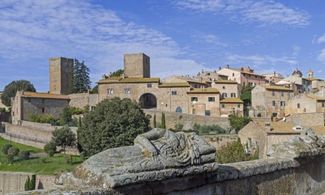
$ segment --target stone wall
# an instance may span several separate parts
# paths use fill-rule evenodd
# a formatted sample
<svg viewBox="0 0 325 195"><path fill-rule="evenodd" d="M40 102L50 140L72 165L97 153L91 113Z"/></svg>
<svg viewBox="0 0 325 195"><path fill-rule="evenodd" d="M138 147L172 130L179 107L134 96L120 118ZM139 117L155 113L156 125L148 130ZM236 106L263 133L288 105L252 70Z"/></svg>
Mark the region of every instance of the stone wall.
<svg viewBox="0 0 325 195"><path fill-rule="evenodd" d="M24 186L29 175L30 179L32 177L32 173L28 173L8 172L0 172L0 194L2 195L10 193L25 191ZM54 183L55 177L53 176L37 175L36 178L36 189L51 189L55 188Z"/></svg>
<svg viewBox="0 0 325 195"><path fill-rule="evenodd" d="M217 117L213 117L196 115L187 114L170 112L164 112L165 116L165 119L167 128L171 128L174 129L176 124L183 124L183 129L186 130L193 128L194 124L207 125L218 125L223 128L226 129L230 129L230 123L228 119L228 118ZM150 110L145 110L145 113L151 115L151 126L153 126L153 116L156 115L156 118L157 124L160 123L161 119L162 112L158 111Z"/></svg>
<svg viewBox="0 0 325 195"><path fill-rule="evenodd" d="M306 127L320 126L324 126L325 122L325 114L323 113L305 113L301 114L293 114L287 118L288 123L289 122L293 122L296 125L302 125Z"/></svg>
<svg viewBox="0 0 325 195"><path fill-rule="evenodd" d="M211 145L215 147L217 150L226 145L229 143L231 143L238 140L238 138L239 138L237 134L222 134L218 135L205 135L203 136L206 141Z"/></svg>
<svg viewBox="0 0 325 195"><path fill-rule="evenodd" d="M99 99L98 94L80 93L78 94L70 94L69 96L70 100L69 105L70 107L74 107L82 109L84 109L85 106L93 107L97 105L99 103Z"/></svg>

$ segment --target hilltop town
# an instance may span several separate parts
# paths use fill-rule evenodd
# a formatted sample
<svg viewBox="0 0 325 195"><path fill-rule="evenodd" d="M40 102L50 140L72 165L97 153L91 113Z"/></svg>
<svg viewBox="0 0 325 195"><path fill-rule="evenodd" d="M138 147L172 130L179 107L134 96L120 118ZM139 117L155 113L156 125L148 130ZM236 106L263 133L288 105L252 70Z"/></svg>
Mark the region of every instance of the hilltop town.
<svg viewBox="0 0 325 195"><path fill-rule="evenodd" d="M1 135L2 139L32 147L48 152L58 129L68 128L65 135L82 145L82 140L87 139L88 133L81 131L82 128L94 128L83 120L91 113L96 113L103 102L118 101L129 100L142 110L148 119L149 128L169 129L173 132L197 132L204 141L199 141L200 145L205 143L214 148L208 151L217 151L217 158L214 153L203 154L213 157L206 162L221 162L225 163L258 159L270 159L274 153L270 153L274 145L283 144L311 132L317 136L323 136L325 132L325 81L315 76L313 71L309 70L305 75L297 69L290 76L286 77L276 72L259 74L249 67L233 67L229 65L218 67L213 71L202 71L194 75L171 75L165 78L151 77L151 68L150 57L143 53L124 54L124 66L115 74L103 75L102 79L96 82L96 90L89 90L82 93L74 93L74 68L76 60L64 57L49 58L49 92L37 92L30 90L17 90L11 101L11 106L6 106L1 103ZM55 145L52 157L56 153L62 153L57 149L63 147L64 154L66 146L68 153L74 155L87 154L87 149L80 150L71 141L71 145ZM53 177L46 178L38 175L36 187L42 182L42 186L35 189L52 189L54 182ZM10 192L23 191L21 185L16 187L3 187L2 191ZM230 146L238 144L242 151L232 156L232 150ZM68 119L62 121L62 116L66 115L71 112ZM29 175L18 175L19 178L29 178ZM11 163L18 163L13 156ZM107 117L113 116L113 113L107 113ZM93 142L94 148L97 143Z"/></svg>

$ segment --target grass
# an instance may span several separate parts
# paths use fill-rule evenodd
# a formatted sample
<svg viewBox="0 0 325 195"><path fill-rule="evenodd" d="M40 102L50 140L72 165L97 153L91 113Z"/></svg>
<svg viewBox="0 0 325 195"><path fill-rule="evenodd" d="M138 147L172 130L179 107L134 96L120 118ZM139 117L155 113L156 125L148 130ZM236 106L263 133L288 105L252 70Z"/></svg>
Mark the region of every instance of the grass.
<svg viewBox="0 0 325 195"><path fill-rule="evenodd" d="M28 160L24 160L16 159L12 164L8 163L5 155L0 151L0 171L26 172L30 172L43 175L52 175L58 173L67 171L71 171L74 167L82 162L81 156L72 156L72 163L67 163L65 156L61 154L57 154L52 157L44 157L32 158ZM34 154L41 153L45 152L41 149L40 149L13 142L0 138L0 149L6 144L10 144L17 148L21 151L29 151Z"/></svg>

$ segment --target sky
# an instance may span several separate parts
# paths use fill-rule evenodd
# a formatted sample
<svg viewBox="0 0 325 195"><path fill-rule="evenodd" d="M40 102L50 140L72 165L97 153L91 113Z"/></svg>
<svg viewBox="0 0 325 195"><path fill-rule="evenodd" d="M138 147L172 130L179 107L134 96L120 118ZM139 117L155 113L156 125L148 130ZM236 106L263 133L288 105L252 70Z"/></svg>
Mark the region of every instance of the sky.
<svg viewBox="0 0 325 195"><path fill-rule="evenodd" d="M215 70L227 64L235 67L249 66L259 73L279 72L286 76L290 74L297 67L305 73L310 69L314 70L316 76L325 79L325 1L321 0L306 1L301 0L185 0L33 0L0 0L0 90L13 80L24 79L31 81L38 91L45 92L49 90L49 78L48 58L59 56L74 58L85 61L91 72L91 80L94 85L103 75L123 67L123 54L144 52L151 57L151 76L164 77L171 75L191 75L203 70Z"/></svg>

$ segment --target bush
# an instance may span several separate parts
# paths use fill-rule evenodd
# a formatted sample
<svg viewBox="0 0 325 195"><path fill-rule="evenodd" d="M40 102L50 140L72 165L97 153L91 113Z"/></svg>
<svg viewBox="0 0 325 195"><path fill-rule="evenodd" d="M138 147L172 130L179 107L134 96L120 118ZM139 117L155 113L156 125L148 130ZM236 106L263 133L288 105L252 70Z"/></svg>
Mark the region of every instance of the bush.
<svg viewBox="0 0 325 195"><path fill-rule="evenodd" d="M51 115L44 114L42 115L31 115L30 119L31 119L32 122L42 123L46 123L50 124L54 126L60 125L59 121L60 120Z"/></svg>
<svg viewBox="0 0 325 195"><path fill-rule="evenodd" d="M8 154L7 156L6 156L9 163L13 163L14 161L14 159L15 155Z"/></svg>
<svg viewBox="0 0 325 195"><path fill-rule="evenodd" d="M19 153L19 149L15 147L10 147L8 150L8 154L7 155L17 156Z"/></svg>
<svg viewBox="0 0 325 195"><path fill-rule="evenodd" d="M14 147L10 144L5 144L2 148L2 150L3 154L7 155L8 154L8 150L12 147Z"/></svg>
<svg viewBox="0 0 325 195"><path fill-rule="evenodd" d="M165 129L166 129L166 126L165 115L166 114L162 113L161 120L160 128Z"/></svg>
<svg viewBox="0 0 325 195"><path fill-rule="evenodd" d="M185 125L178 123L175 125L175 130L178 131L182 131L183 130L183 126Z"/></svg>
<svg viewBox="0 0 325 195"><path fill-rule="evenodd" d="M28 176L25 182L25 186L24 184L25 191L30 191L35 190L36 186L36 175L32 175L32 179L31 180L29 176Z"/></svg>
<svg viewBox="0 0 325 195"><path fill-rule="evenodd" d="M44 150L48 155L50 157L54 156L54 155L56 152L56 144L52 141L48 143L44 146Z"/></svg>
<svg viewBox="0 0 325 195"><path fill-rule="evenodd" d="M251 120L251 118L247 117L241 117L233 115L230 115L229 118L231 127L236 131L236 133L248 124Z"/></svg>
<svg viewBox="0 0 325 195"><path fill-rule="evenodd" d="M114 98L109 100L105 100L98 104L94 109L84 116L81 127L78 130L78 142L86 157L87 156L93 155L109 148L124 146L133 145L133 142L137 135L141 134L149 130L149 121L143 111L138 105L137 103L127 99Z"/></svg>
<svg viewBox="0 0 325 195"><path fill-rule="evenodd" d="M212 134L222 134L226 133L226 130L221 127L217 125L203 125L195 124L193 128L194 128L194 129L199 135Z"/></svg>
<svg viewBox="0 0 325 195"><path fill-rule="evenodd" d="M217 149L217 162L222 163L231 163L236 162L253 160L258 158L258 152L252 155L248 154L245 153L245 151L244 147L241 143L239 139L237 141L230 143L229 142L226 146L222 146L218 151Z"/></svg>
<svg viewBox="0 0 325 195"><path fill-rule="evenodd" d="M28 160L30 157L30 152L28 151L21 151L20 153L19 151L18 157L23 160Z"/></svg>

